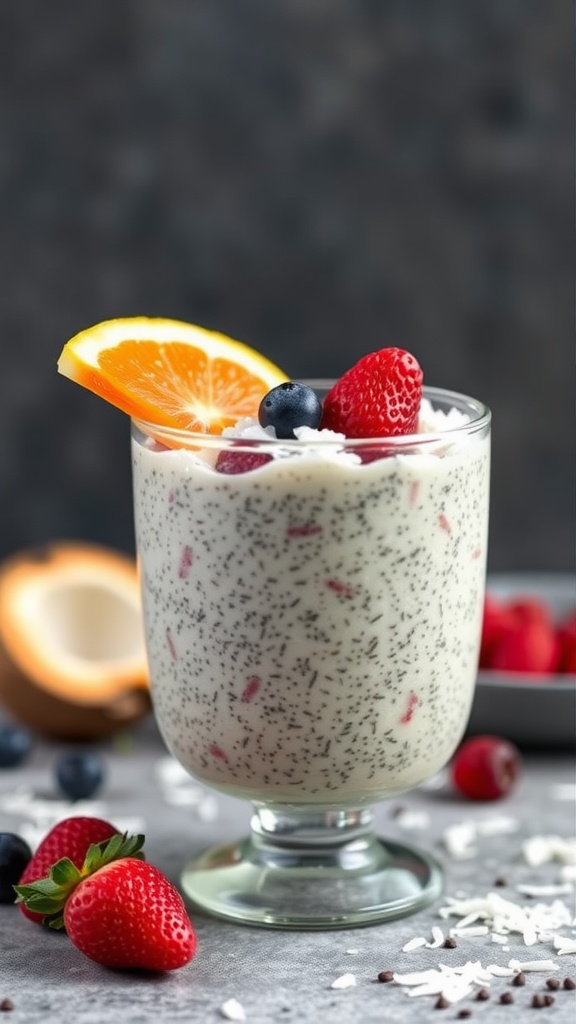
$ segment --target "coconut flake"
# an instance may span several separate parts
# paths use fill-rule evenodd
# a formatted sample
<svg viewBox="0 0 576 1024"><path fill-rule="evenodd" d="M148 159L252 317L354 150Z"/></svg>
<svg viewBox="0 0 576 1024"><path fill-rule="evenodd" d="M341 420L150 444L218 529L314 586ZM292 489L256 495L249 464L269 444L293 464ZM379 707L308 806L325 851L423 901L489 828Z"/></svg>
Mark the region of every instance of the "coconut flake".
<svg viewBox="0 0 576 1024"><path fill-rule="evenodd" d="M427 811L413 810L402 810L395 818L396 823L403 829L409 831L425 830L429 829L431 821L430 816Z"/></svg>
<svg viewBox="0 0 576 1024"><path fill-rule="evenodd" d="M476 850L473 844L476 837L476 827L474 822L470 821L463 821L449 826L442 832L442 838L447 851L452 858L460 860L472 858L476 854Z"/></svg>
<svg viewBox="0 0 576 1024"><path fill-rule="evenodd" d="M228 1020L241 1022L246 1020L246 1014L244 1008L235 998L231 998L224 1002L220 1008L221 1015Z"/></svg>
<svg viewBox="0 0 576 1024"><path fill-rule="evenodd" d="M428 948L437 948L443 945L445 940L445 936L443 930L437 926L433 926L431 930L432 937L432 941L426 943Z"/></svg>
<svg viewBox="0 0 576 1024"><path fill-rule="evenodd" d="M557 970L558 966L550 959L546 959L530 961L521 961L517 959L512 959L508 962L510 967L513 972L532 972L545 971L545 972Z"/></svg>
<svg viewBox="0 0 576 1024"><path fill-rule="evenodd" d="M451 929L450 934L456 937L467 937L479 936L488 934L489 930L488 926L484 925L477 925L464 927L459 926Z"/></svg>
<svg viewBox="0 0 576 1024"><path fill-rule="evenodd" d="M570 894L573 890L573 886L567 882L566 883L542 885L526 884L519 884L515 887L519 893L534 897L541 897Z"/></svg>
<svg viewBox="0 0 576 1024"><path fill-rule="evenodd" d="M354 974L350 973L345 973L333 981L330 986L331 989L347 989L356 985L356 978Z"/></svg>
<svg viewBox="0 0 576 1024"><path fill-rule="evenodd" d="M557 935L553 937L553 945L559 955L572 954L576 954L576 939Z"/></svg>
<svg viewBox="0 0 576 1024"><path fill-rule="evenodd" d="M522 846L523 854L526 861L531 867L538 867L554 861L569 865L576 865L576 837L565 838L555 835L532 836L525 840Z"/></svg>
<svg viewBox="0 0 576 1024"><path fill-rule="evenodd" d="M402 952L411 952L411 951L421 947L427 945L427 941L425 937L418 936L409 940L402 948Z"/></svg>
<svg viewBox="0 0 576 1024"><path fill-rule="evenodd" d="M526 945L532 945L539 941L550 941L551 935L563 927L568 926L573 922L569 909L558 899L549 904L539 903L530 906L522 907L505 899L496 893L492 892L483 897L474 897L470 899L458 900L449 898L448 905L440 908L439 913L442 918L453 916L459 917L467 921L474 919L484 921L490 931L501 933L520 933Z"/></svg>
<svg viewBox="0 0 576 1024"><path fill-rule="evenodd" d="M485 967L488 974L494 977L508 977L512 976L515 972L515 970L509 966L505 966L496 964L492 964Z"/></svg>

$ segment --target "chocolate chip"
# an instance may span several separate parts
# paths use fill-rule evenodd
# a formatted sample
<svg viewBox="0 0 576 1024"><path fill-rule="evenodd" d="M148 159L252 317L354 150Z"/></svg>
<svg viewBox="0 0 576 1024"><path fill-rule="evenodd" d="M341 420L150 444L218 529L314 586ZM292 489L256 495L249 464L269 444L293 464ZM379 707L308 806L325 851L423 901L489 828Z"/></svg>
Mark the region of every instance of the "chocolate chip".
<svg viewBox="0 0 576 1024"><path fill-rule="evenodd" d="M544 994L543 999L545 1006L549 1006L553 1005L555 1001L555 997L550 994Z"/></svg>
<svg viewBox="0 0 576 1024"><path fill-rule="evenodd" d="M379 982L385 983L390 982L394 980L394 972L390 970L384 970L380 971L377 977Z"/></svg>
<svg viewBox="0 0 576 1024"><path fill-rule="evenodd" d="M552 977L547 979L546 985L549 990L555 991L560 988L560 982L558 978Z"/></svg>
<svg viewBox="0 0 576 1024"><path fill-rule="evenodd" d="M0 1002L0 1011L5 1012L12 1011L14 1008L14 1003L8 998L3 998Z"/></svg>
<svg viewBox="0 0 576 1024"><path fill-rule="evenodd" d="M472 1016L472 1011L468 1008L464 1008L458 1011L457 1018L460 1019L466 1019Z"/></svg>
<svg viewBox="0 0 576 1024"><path fill-rule="evenodd" d="M568 977L564 979L563 985L564 989L573 990L576 988L576 982L572 977Z"/></svg>
<svg viewBox="0 0 576 1024"><path fill-rule="evenodd" d="M488 989L484 988L480 988L476 995L476 1001L486 1001L490 999L490 993Z"/></svg>
<svg viewBox="0 0 576 1024"><path fill-rule="evenodd" d="M526 983L526 977L523 972L519 972L513 977L512 984L518 987L524 986Z"/></svg>
<svg viewBox="0 0 576 1024"><path fill-rule="evenodd" d="M495 879L494 884L497 887L507 887L508 885L508 881L505 877L501 876L500 876Z"/></svg>
<svg viewBox="0 0 576 1024"><path fill-rule="evenodd" d="M457 943L456 939L449 935L445 940L443 944L444 948L452 949L457 947Z"/></svg>
<svg viewBox="0 0 576 1024"><path fill-rule="evenodd" d="M539 994L535 994L532 999L531 1007L536 1008L542 1008L545 1006L544 997Z"/></svg>
<svg viewBox="0 0 576 1024"><path fill-rule="evenodd" d="M435 1004L434 1004L436 1009L446 1009L451 1005L449 1000L441 994L437 1000Z"/></svg>
<svg viewBox="0 0 576 1024"><path fill-rule="evenodd" d="M511 1004L514 1002L514 998L511 992L503 992L500 997L500 1003L505 1004Z"/></svg>

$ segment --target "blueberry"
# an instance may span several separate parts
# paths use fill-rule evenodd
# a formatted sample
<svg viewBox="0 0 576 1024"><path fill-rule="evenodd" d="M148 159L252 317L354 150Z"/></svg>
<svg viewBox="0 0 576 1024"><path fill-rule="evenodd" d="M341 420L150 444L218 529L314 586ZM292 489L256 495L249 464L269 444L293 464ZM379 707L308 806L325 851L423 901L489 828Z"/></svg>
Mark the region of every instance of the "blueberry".
<svg viewBox="0 0 576 1024"><path fill-rule="evenodd" d="M275 428L277 437L283 439L294 438L294 428L302 426L318 428L322 414L322 406L319 398L313 389L301 383L288 381L277 386L267 393L260 403L258 415L259 421L263 427L271 426Z"/></svg>
<svg viewBox="0 0 576 1024"><path fill-rule="evenodd" d="M18 725L4 724L0 724L0 768L8 768L17 766L24 760L29 753L32 745L31 736L27 729Z"/></svg>
<svg viewBox="0 0 576 1024"><path fill-rule="evenodd" d="M14 903L16 896L13 887L18 883L24 870L32 857L32 851L26 842L19 836L13 833L0 832L0 903Z"/></svg>
<svg viewBox="0 0 576 1024"><path fill-rule="evenodd" d="M66 796L72 800L88 799L95 794L102 784L104 777L103 759L97 754L89 751L82 751L64 755L58 761L56 767L56 778L61 789Z"/></svg>

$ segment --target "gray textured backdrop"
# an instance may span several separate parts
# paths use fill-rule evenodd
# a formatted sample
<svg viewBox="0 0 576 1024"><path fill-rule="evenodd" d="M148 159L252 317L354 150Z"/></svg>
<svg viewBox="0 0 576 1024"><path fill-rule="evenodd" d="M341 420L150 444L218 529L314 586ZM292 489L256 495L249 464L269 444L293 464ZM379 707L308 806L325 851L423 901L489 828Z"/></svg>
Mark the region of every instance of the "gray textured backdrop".
<svg viewBox="0 0 576 1024"><path fill-rule="evenodd" d="M133 549L127 419L56 374L55 362L66 337L100 318L140 313L186 318L224 331L259 347L294 376L339 373L364 352L391 343L412 349L423 365L428 382L474 393L491 404L495 417L490 569L572 569L574 564L574 459L572 5L558 0L132 0L0 0L0 554L57 537L81 537Z"/></svg>

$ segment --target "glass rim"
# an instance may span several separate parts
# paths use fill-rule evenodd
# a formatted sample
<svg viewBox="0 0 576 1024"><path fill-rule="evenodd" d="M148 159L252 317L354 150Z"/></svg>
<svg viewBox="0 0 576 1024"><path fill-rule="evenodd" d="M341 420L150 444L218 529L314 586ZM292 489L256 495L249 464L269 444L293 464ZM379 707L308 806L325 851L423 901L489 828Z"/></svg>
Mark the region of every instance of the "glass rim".
<svg viewBox="0 0 576 1024"><path fill-rule="evenodd" d="M222 435L171 427L145 420L140 417L131 417L132 428L142 435L161 442L163 437L171 449L198 447L264 449L282 447L302 450L302 446L348 448L353 450L385 446L400 449L433 444L444 441L453 440L459 436L480 433L490 426L492 412L485 403L465 393L432 386L423 386L423 397L429 400L433 407L441 402L446 408L455 408L471 417L464 422L435 431L378 437L342 438L316 436L302 440L296 439L231 437ZM336 381L326 378L294 378L294 380L307 385L317 391L328 391Z"/></svg>

